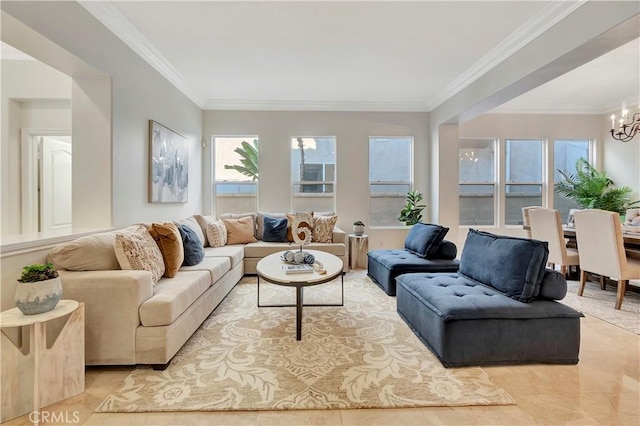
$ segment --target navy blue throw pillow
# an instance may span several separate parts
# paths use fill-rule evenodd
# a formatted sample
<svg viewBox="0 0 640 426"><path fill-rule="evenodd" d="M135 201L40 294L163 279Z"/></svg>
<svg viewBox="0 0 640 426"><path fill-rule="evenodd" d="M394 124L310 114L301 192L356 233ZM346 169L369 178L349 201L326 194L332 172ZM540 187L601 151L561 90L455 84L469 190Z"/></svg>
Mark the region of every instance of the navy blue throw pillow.
<svg viewBox="0 0 640 426"><path fill-rule="evenodd" d="M405 240L405 249L410 252L422 258L432 258L436 251L440 245L449 229L448 228L438 225L419 222L414 224Z"/></svg>
<svg viewBox="0 0 640 426"><path fill-rule="evenodd" d="M179 225L178 229L182 237L184 250L184 257L183 266L191 266L199 264L204 259L204 249L198 235L189 227L185 225Z"/></svg>
<svg viewBox="0 0 640 426"><path fill-rule="evenodd" d="M265 215L263 219L263 236L262 240L266 242L287 242L287 232L288 220L286 217L278 218Z"/></svg>
<svg viewBox="0 0 640 426"><path fill-rule="evenodd" d="M443 240L434 253L431 258L433 259L437 259L452 260L456 258L457 254L457 246L452 242L448 240Z"/></svg>

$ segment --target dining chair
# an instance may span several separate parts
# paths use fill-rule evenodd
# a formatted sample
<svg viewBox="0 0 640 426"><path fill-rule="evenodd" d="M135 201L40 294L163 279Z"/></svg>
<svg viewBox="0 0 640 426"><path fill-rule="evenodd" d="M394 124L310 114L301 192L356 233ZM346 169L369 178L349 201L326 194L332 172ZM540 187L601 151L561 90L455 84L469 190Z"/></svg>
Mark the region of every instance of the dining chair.
<svg viewBox="0 0 640 426"><path fill-rule="evenodd" d="M534 209L538 209L543 207L539 206L528 206L522 208L523 222L523 226L526 227L530 227L530 225L529 212ZM532 238L530 229L528 229L524 228L526 238Z"/></svg>
<svg viewBox="0 0 640 426"><path fill-rule="evenodd" d="M582 296L586 284L587 272L617 279L617 293L615 309L620 310L623 301L625 289L629 279L640 279L640 260L628 259L625 252L620 216L618 213L595 209L587 209L575 213L575 227L577 244L580 255L580 265L581 271L578 295Z"/></svg>
<svg viewBox="0 0 640 426"><path fill-rule="evenodd" d="M559 264L562 275L567 275L568 267L574 266L578 266L580 263L578 250L571 248L567 248L563 233L561 216L559 211L545 208L537 208L529 211L529 216L531 232L531 237L534 239L548 242L549 250L548 262L554 266Z"/></svg>

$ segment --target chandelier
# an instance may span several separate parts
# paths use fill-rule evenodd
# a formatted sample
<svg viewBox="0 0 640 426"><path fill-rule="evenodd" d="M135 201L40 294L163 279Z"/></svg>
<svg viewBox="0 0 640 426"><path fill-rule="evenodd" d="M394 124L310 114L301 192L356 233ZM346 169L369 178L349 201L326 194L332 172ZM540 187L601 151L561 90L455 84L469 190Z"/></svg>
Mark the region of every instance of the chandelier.
<svg viewBox="0 0 640 426"><path fill-rule="evenodd" d="M640 112L634 113L628 122L629 112L624 101L621 110L621 116L618 121L619 125L617 131L615 127L616 121L615 113L611 115L611 134L614 139L624 142L630 141L636 134L640 133Z"/></svg>

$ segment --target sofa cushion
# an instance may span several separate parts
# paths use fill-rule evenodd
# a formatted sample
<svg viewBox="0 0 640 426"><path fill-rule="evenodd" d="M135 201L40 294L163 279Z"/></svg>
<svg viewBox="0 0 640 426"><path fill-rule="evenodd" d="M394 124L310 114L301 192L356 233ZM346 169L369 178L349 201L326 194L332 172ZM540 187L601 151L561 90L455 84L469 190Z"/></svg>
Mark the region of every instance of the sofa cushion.
<svg viewBox="0 0 640 426"><path fill-rule="evenodd" d="M227 236L226 229L222 220L210 215L206 216L198 215L194 215L203 232L205 240L204 245L205 247L209 246L214 247L221 247L225 245L227 240Z"/></svg>
<svg viewBox="0 0 640 426"><path fill-rule="evenodd" d="M248 212L246 213L227 213L219 215L218 214L218 218L223 220L226 219L240 219L250 217L252 221L252 227L254 234L254 238L255 236L257 240L257 213L253 212Z"/></svg>
<svg viewBox="0 0 640 426"><path fill-rule="evenodd" d="M137 227L133 226L120 230L94 234L78 238L74 240L57 245L49 253L49 260L59 269L74 271L88 271L111 270L117 270L121 269L116 256L114 248L114 241L116 233L121 232L130 232Z"/></svg>
<svg viewBox="0 0 640 426"><path fill-rule="evenodd" d="M234 244L238 244L249 243L257 241L254 235L253 220L251 217L244 217L239 219L223 219L224 224L227 231L227 244L233 245Z"/></svg>
<svg viewBox="0 0 640 426"><path fill-rule="evenodd" d="M190 266L183 266L179 271L208 271L210 274L211 283L215 282L219 279L227 272L231 269L231 262L230 258L226 257L205 257L201 262L196 265Z"/></svg>
<svg viewBox="0 0 640 426"><path fill-rule="evenodd" d="M181 266L184 260L184 249L181 235L176 225L171 222L166 222L162 223L153 223L149 228L149 232L156 242L162 255L165 267L164 277L173 278Z"/></svg>
<svg viewBox="0 0 640 426"><path fill-rule="evenodd" d="M337 215L323 216L314 215L313 224L313 230L312 241L322 243L331 243L333 236L333 230L337 221Z"/></svg>
<svg viewBox="0 0 640 426"><path fill-rule="evenodd" d="M198 264L204 257L204 249L195 231L193 231L188 225L179 225L178 228L183 241L184 257L183 266L189 266Z"/></svg>
<svg viewBox="0 0 640 426"><path fill-rule="evenodd" d="M544 277L540 285L540 289L538 297L542 299L561 300L566 296L567 290L567 284L565 276L559 272L548 268L545 268Z"/></svg>
<svg viewBox="0 0 640 426"><path fill-rule="evenodd" d="M142 225L137 225L133 232L119 232L115 234L114 245L115 253L121 268L125 270L145 270L151 272L152 276L152 280L155 285L165 272L165 268L162 254L148 230Z"/></svg>
<svg viewBox="0 0 640 426"><path fill-rule="evenodd" d="M173 221L177 226L181 225L185 225L189 227L197 236L199 240L201 246L204 247L205 245L205 237L204 232L202 228L199 224L197 220L193 215L178 221Z"/></svg>
<svg viewBox="0 0 640 426"><path fill-rule="evenodd" d="M443 240L435 251L431 258L433 259L437 259L452 260L456 258L457 254L457 246L452 242L448 240Z"/></svg>
<svg viewBox="0 0 640 426"><path fill-rule="evenodd" d="M286 217L282 217L278 218L266 215L261 219L263 219L262 236L262 240L266 242L287 242L287 234L288 220Z"/></svg>
<svg viewBox="0 0 640 426"><path fill-rule="evenodd" d="M209 247L204 249L204 254L205 258L210 257L225 257L230 259L232 269L242 262L244 258L244 245L225 245L227 246L217 248Z"/></svg>
<svg viewBox="0 0 640 426"><path fill-rule="evenodd" d="M257 216L256 223L257 221L256 231L255 235L256 239L261 240L263 239L264 223L264 217L269 216L273 218L287 218L286 213L268 212L262 212L258 211Z"/></svg>
<svg viewBox="0 0 640 426"><path fill-rule="evenodd" d="M141 304L139 310L140 320L142 325L148 327L168 325L172 323L195 301L199 298L206 289L210 287L211 283L210 271L179 271L173 279L162 278L154 288L154 295Z"/></svg>
<svg viewBox="0 0 640 426"><path fill-rule="evenodd" d="M296 238L300 241L305 240L311 243L313 231L313 212L299 212L297 213L287 213L287 217L289 221L289 225L287 235L287 240L290 242L296 242L293 234L296 233Z"/></svg>
<svg viewBox="0 0 640 426"><path fill-rule="evenodd" d="M405 240L405 249L423 258L431 258L443 240L449 228L434 224L429 224L418 222L410 230Z"/></svg>
<svg viewBox="0 0 640 426"><path fill-rule="evenodd" d="M540 284L543 279L548 256L548 243L536 240L496 235L489 233L470 229L462 252L459 272L465 276L480 283L490 286L516 300L523 302L530 302L538 295Z"/></svg>

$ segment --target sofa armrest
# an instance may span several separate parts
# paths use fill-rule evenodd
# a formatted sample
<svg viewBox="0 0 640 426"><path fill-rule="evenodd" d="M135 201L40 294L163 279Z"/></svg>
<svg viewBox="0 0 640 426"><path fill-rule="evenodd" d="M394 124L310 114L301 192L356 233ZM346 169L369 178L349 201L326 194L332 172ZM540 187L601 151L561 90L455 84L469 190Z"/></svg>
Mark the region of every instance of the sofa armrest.
<svg viewBox="0 0 640 426"><path fill-rule="evenodd" d="M341 229L337 227L334 227L332 238L333 243L342 243L346 244L346 233Z"/></svg>
<svg viewBox="0 0 640 426"><path fill-rule="evenodd" d="M151 273L147 271L127 270L84 271L73 271L59 270L63 291L63 298L85 302L85 361L87 365L103 365L136 364L135 353L136 330L140 324L139 306L153 295L153 286Z"/></svg>

